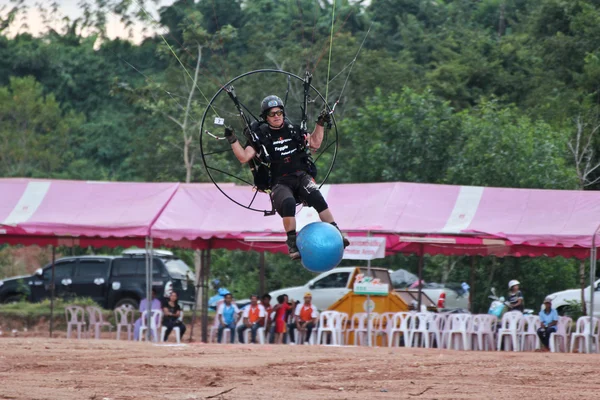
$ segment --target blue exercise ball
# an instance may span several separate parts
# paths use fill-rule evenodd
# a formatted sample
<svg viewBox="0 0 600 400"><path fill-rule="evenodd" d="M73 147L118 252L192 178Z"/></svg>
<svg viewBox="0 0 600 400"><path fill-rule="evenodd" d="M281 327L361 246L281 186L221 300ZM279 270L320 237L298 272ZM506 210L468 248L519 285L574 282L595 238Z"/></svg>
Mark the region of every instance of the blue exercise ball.
<svg viewBox="0 0 600 400"><path fill-rule="evenodd" d="M304 267L310 271L318 273L326 272L338 266L342 259L344 250L342 235L336 227L328 223L320 222L315 222L307 225L299 231L297 238L297 244L301 257L301 261Z"/></svg>

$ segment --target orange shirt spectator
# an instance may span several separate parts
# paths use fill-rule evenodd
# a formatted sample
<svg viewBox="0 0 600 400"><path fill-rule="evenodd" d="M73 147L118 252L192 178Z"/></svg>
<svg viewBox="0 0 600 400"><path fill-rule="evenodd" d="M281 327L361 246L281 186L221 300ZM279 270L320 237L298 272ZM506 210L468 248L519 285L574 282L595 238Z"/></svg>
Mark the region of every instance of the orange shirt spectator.
<svg viewBox="0 0 600 400"><path fill-rule="evenodd" d="M256 344L256 339L258 330L264 322L266 314L264 307L260 304L258 304L258 296L252 294L250 305L246 306L243 312L243 324L237 328L238 334L238 338L240 343L244 343L243 333L247 329L251 329L251 342Z"/></svg>
<svg viewBox="0 0 600 400"><path fill-rule="evenodd" d="M317 323L318 313L316 307L312 303L312 296L310 292L307 292L304 296L304 303L296 305L295 314L295 328L299 331L298 333L304 337L301 342L305 343L310 341L311 334ZM290 337L294 334L290 331Z"/></svg>

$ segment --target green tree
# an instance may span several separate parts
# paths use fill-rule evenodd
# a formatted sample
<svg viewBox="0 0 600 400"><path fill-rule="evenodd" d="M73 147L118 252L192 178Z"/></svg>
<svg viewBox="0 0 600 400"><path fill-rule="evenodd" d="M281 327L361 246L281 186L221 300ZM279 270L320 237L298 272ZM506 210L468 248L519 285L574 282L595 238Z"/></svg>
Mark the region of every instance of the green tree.
<svg viewBox="0 0 600 400"><path fill-rule="evenodd" d="M57 176L64 171L73 157L70 138L74 131L80 127L83 121L83 117L73 112L63 112L52 94L44 96L42 87L32 76L23 78L10 78L9 86L0 87L0 136L2 140L2 150L0 154L0 176Z"/></svg>
<svg viewBox="0 0 600 400"><path fill-rule="evenodd" d="M523 115L513 106L504 107L493 101L483 101L477 109L465 111L459 114L462 137L452 148L446 182L456 184L528 188L572 189L576 187L577 176L573 168L567 165L566 158L568 136L562 131L553 128L543 121L535 121Z"/></svg>
<svg viewBox="0 0 600 400"><path fill-rule="evenodd" d="M374 182L387 181L438 182L442 180L447 167L450 146L457 138L457 128L450 105L429 91L421 93L406 88L400 93L393 93L386 96L377 90L375 96L369 98L366 105L360 108L355 118L343 120L340 125L344 135L343 150L340 157L345 166L336 170L337 179L349 182Z"/></svg>

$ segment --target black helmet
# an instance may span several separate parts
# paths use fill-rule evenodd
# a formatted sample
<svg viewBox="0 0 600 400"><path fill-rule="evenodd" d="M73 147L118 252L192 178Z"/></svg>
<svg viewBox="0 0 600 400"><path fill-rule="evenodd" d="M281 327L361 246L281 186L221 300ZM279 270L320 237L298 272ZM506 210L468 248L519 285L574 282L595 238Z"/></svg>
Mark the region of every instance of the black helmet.
<svg viewBox="0 0 600 400"><path fill-rule="evenodd" d="M283 110L285 109L284 104L280 97L273 95L271 95L266 97L262 100L261 107L261 115L264 119L268 110L275 107L279 107Z"/></svg>

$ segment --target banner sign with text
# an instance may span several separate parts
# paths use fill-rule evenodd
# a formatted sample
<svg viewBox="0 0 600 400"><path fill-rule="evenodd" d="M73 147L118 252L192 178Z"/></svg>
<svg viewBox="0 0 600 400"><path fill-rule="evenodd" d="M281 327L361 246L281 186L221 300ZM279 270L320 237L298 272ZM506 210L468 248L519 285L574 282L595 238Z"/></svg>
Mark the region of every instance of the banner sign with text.
<svg viewBox="0 0 600 400"><path fill-rule="evenodd" d="M381 283L380 279L366 276L363 274L358 274L356 277L353 288L354 294L369 295L377 295L384 296L389 293L389 285L386 283Z"/></svg>
<svg viewBox="0 0 600 400"><path fill-rule="evenodd" d="M382 237L354 237L351 236L347 238L351 244L344 250L343 259L364 260L371 260L379 258L385 258L385 254L386 238Z"/></svg>

